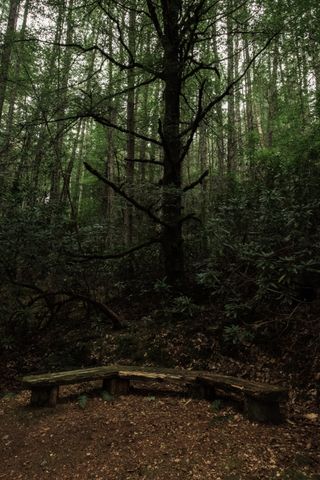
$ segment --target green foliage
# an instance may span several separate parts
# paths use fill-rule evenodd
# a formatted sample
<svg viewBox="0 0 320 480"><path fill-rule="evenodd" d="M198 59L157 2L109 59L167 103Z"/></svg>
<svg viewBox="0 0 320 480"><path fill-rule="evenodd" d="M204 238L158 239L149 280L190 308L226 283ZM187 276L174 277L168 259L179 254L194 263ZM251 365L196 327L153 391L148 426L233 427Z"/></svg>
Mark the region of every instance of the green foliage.
<svg viewBox="0 0 320 480"><path fill-rule="evenodd" d="M189 317L194 317L201 310L199 306L195 304L191 298L186 296L179 296L174 299L173 304L170 310L171 310L172 313L181 315L185 315Z"/></svg>
<svg viewBox="0 0 320 480"><path fill-rule="evenodd" d="M225 326L224 329L223 334L223 338L226 343L230 343L234 345L246 345L254 340L254 336L253 332L239 325L235 324L231 324L230 326Z"/></svg>
<svg viewBox="0 0 320 480"><path fill-rule="evenodd" d="M220 415L216 415L211 418L210 422L209 422L211 426L218 426L225 423L229 422L229 421L233 420L234 416L233 414L222 414Z"/></svg>
<svg viewBox="0 0 320 480"><path fill-rule="evenodd" d="M154 396L150 396L150 395L146 397L145 396L145 400L151 402L156 401L156 397Z"/></svg>
<svg viewBox="0 0 320 480"><path fill-rule="evenodd" d="M12 334L4 335L6 334L1 335L0 333L0 347L2 350L3 351L8 351L13 349L15 344L15 338ZM1 329L0 331L1 333Z"/></svg>
<svg viewBox="0 0 320 480"><path fill-rule="evenodd" d="M165 277L161 279L159 279L155 282L154 287L155 292L160 293L168 294L172 289L172 288L167 282L167 278Z"/></svg>
<svg viewBox="0 0 320 480"><path fill-rule="evenodd" d="M13 392L2 392L4 393L0 393L0 398L8 399L12 399L16 397L17 393Z"/></svg>
<svg viewBox="0 0 320 480"><path fill-rule="evenodd" d="M87 395L83 394L81 394L78 398L77 403L78 401L78 404L81 409L85 409L87 405L88 401L88 399Z"/></svg>
<svg viewBox="0 0 320 480"><path fill-rule="evenodd" d="M144 350L143 345L139 336L132 333L125 333L118 336L117 341L116 353L118 357L123 358L129 358L135 361L140 362L143 360L145 351Z"/></svg>
<svg viewBox="0 0 320 480"><path fill-rule="evenodd" d="M309 145L309 153L305 152L303 156L289 162L279 154L272 151L261 153L261 164L257 164L256 176L245 180L233 180L226 189L218 193L208 226L210 257L206 266L197 275L198 283L211 291L211 295L224 309L226 319L234 323L224 332L227 340L244 341L248 331L237 326L237 322L250 319L255 313L263 310L270 304L289 306L298 301L305 301L301 290L311 282L310 288L316 288L320 262L319 222L320 200L319 190L316 186L320 181L319 153L315 153L313 146Z"/></svg>
<svg viewBox="0 0 320 480"><path fill-rule="evenodd" d="M102 390L100 394L101 398L105 401L110 402L114 401L114 397L107 391L106 390Z"/></svg>
<svg viewBox="0 0 320 480"><path fill-rule="evenodd" d="M0 347L7 351L25 340L25 334L40 330L59 318L66 322L74 317L88 321L93 314L97 328L103 316L83 300L74 305L64 291L106 302L118 295L132 303L129 276L137 291L138 277L142 278L140 293L148 291L162 295L156 314L158 323L184 321L194 325L201 311L196 296L168 285L159 256L159 245L135 253L130 257L107 261L102 258L109 253L119 253L127 248L127 202L82 167L85 159L146 208L133 213L132 246L153 237L164 239L162 222L152 223L149 213L165 220L166 199L181 199L177 204L184 238L180 249L187 247L186 278L191 281L196 267L197 280L225 321L221 330L226 345L242 345L252 341L251 323L255 317L275 309L292 309L296 303L308 301L307 288L312 295L320 276L320 184L319 94L315 77L316 51L305 41L306 31L317 47L319 7L315 0L290 2L289 15L287 2L255 2L239 6L229 19L222 1L206 11L202 19L202 8L190 25L187 12L192 2L183 3L179 34L191 52L179 66L182 78L180 121L182 143L190 136L190 143L181 148L187 161L182 176L184 183L177 189L172 182L164 187L162 180L165 146L172 144L162 137L160 142L143 141L141 134L160 139L170 128L156 124L164 111L163 80L171 75L156 75L157 81L150 81L151 72L163 72L165 53L149 18L142 10L136 17L136 32L142 32L134 56L133 75L139 88L139 101L135 102L133 123L140 134L136 140L135 157L143 156L154 164L135 163L132 186L128 175L127 148L128 79L121 66L129 61L125 49L116 47L117 39L127 38L126 9L111 5L107 15L98 7L92 11L84 4L68 11L62 3L50 0L40 7L32 1L24 32L20 20L11 34L14 42L9 72L4 72L6 87L2 116L0 192L0 292L3 299L0 309ZM154 342L146 353L140 341L129 336L119 336L116 354L141 361L145 358L170 362L166 348ZM232 70L240 75L243 83L230 91L228 65L224 59L229 43L244 54L234 56ZM210 166L210 176L195 189L183 188L198 177L202 161ZM229 92L202 121L198 132L192 130L214 97L218 99L221 92ZM48 41L63 35L84 48L59 48L59 42ZM256 62L250 57L277 31L281 31ZM244 26L234 30L232 40L224 29L228 22ZM190 215L194 210L198 210L203 224L197 229ZM105 62L102 53L91 48L94 43L102 46L111 62ZM4 38L8 12L6 7L0 20ZM46 34L40 26L48 23L48 15L52 20ZM228 152L231 145L235 155L230 166ZM161 2L154 2L161 23ZM246 72L245 68L250 62L253 67ZM120 128L110 129L110 123Z"/></svg>
<svg viewBox="0 0 320 480"><path fill-rule="evenodd" d="M217 399L213 401L210 405L210 407L213 412L217 412L221 410L222 406L222 401L219 399Z"/></svg>

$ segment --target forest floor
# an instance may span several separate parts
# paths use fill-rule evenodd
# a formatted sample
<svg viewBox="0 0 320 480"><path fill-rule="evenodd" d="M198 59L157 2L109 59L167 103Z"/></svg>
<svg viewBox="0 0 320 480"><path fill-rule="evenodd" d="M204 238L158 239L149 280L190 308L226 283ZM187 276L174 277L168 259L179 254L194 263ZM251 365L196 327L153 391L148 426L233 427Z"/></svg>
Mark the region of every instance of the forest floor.
<svg viewBox="0 0 320 480"><path fill-rule="evenodd" d="M142 390L133 394L106 401L91 390L92 384L62 388L62 397L55 409L34 409L28 406L29 393L24 391L4 396L0 399L0 454L1 462L0 479L11 480L41 480L47 478L54 480L88 479L105 480L145 479L160 480L190 479L211 480L320 480L320 463L319 439L320 435L320 424L316 415L297 416L279 425L266 425L249 422L234 406L223 403L219 410L205 400L188 399L180 393L159 392L151 395ZM79 397L80 392L88 392Z"/></svg>
<svg viewBox="0 0 320 480"><path fill-rule="evenodd" d="M268 326L268 339L258 335L252 343L235 338L226 339L218 310L209 305L186 318L185 312L166 312L165 299L158 308L159 300L143 297L113 303L112 307L128 321L126 329L115 333L102 318L87 315L79 316L78 307L45 327L22 335L20 343L11 346L0 355L0 480L40 480L47 478L54 480L93 479L110 480L141 479L164 480L184 479L218 480L320 480L320 446L319 384L320 376L318 305L304 306L285 315L280 312L257 320L258 324ZM263 382L285 385L289 390L285 423L275 426L251 423L233 405L223 402L220 410L208 401L186 398L177 392L140 393L105 401L97 394L87 393L92 385L65 387L56 409L32 409L28 406L30 393L21 390L16 378L25 374L61 370L113 363L179 368L203 369Z"/></svg>

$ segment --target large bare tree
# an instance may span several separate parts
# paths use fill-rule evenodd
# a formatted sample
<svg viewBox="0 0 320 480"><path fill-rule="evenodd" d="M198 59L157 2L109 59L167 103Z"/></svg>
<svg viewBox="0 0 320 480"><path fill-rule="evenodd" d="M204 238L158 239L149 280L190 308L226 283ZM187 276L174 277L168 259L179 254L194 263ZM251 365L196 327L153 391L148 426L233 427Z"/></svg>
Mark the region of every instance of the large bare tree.
<svg viewBox="0 0 320 480"><path fill-rule="evenodd" d="M213 32L217 32L217 24L222 23L240 7L237 2L229 2L225 8L224 2L208 0L143 0L123 3L117 2L118 8L124 9L129 24L126 28L121 24L110 5L101 0L96 3L109 20L114 24L118 43L127 53L127 62L104 49L103 44L98 43L88 46L69 42L62 46L77 49L84 53L94 50L121 71L131 72L128 77L127 87L114 95L127 95L129 108L127 124L113 122L112 116L102 111L100 102L96 109L91 97L90 105L86 111L82 111L79 115L92 117L95 121L111 129L115 129L127 135L129 156L134 156L133 139L137 138L149 144L155 144L162 152L160 160L129 158L130 162L135 161L153 163L162 167L163 171L161 182L161 209L157 201L151 206L134 198L132 191L114 183L99 172L89 163L84 164L87 169L125 199L128 203L146 214L157 226L158 235L142 245L158 242L162 247L165 272L168 282L172 284L183 282L184 270L183 224L197 220L192 212L184 212L184 197L187 192L201 183L208 173L204 171L188 185L182 185L183 165L201 123L209 113L227 97L231 95L235 86L246 74L254 60L272 41L272 35L266 40L264 45L250 57L236 76L228 75L225 81L217 82L218 89L207 88L208 76L220 77L219 62L214 52L210 55L202 55L203 49L199 47L212 38ZM132 116L132 92L136 89L145 87L152 82L159 82L162 86L162 102L161 115L158 121L158 136L154 137L149 130L139 131L130 120ZM152 55L148 55L133 41L132 30L134 22L137 28L151 28ZM228 24L229 44L231 40L231 28ZM132 176L132 166L130 170L129 181ZM234 54L229 47L228 53Z"/></svg>

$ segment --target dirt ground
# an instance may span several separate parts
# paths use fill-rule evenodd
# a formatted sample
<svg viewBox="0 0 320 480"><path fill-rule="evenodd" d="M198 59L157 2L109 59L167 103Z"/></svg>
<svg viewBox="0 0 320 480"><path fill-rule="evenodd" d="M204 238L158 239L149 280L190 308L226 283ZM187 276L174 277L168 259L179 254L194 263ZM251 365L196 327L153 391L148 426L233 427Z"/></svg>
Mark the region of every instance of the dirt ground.
<svg viewBox="0 0 320 480"><path fill-rule="evenodd" d="M106 401L96 392L79 397L80 391L78 387L65 387L62 391L62 397L55 409L32 409L28 406L29 392L23 392L13 395L7 395L0 399L0 479L11 480L41 480L47 478L54 480L134 480L138 479L171 480L179 479L192 480L277 480L320 480L320 427L317 415L291 419L278 426L271 426L252 423L232 406L223 404L219 410L216 404L161 392L155 395L142 392ZM88 386L81 385L81 391L88 391Z"/></svg>

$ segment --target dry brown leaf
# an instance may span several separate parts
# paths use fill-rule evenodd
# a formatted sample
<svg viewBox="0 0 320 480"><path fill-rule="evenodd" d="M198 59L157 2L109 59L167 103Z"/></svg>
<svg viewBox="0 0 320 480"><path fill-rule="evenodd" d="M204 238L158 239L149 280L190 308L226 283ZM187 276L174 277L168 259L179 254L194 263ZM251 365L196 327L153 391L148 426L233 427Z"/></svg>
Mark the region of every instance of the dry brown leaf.
<svg viewBox="0 0 320 480"><path fill-rule="evenodd" d="M315 413L306 413L308 414L304 414L304 418L305 418L311 421L317 421L319 417L319 415Z"/></svg>

